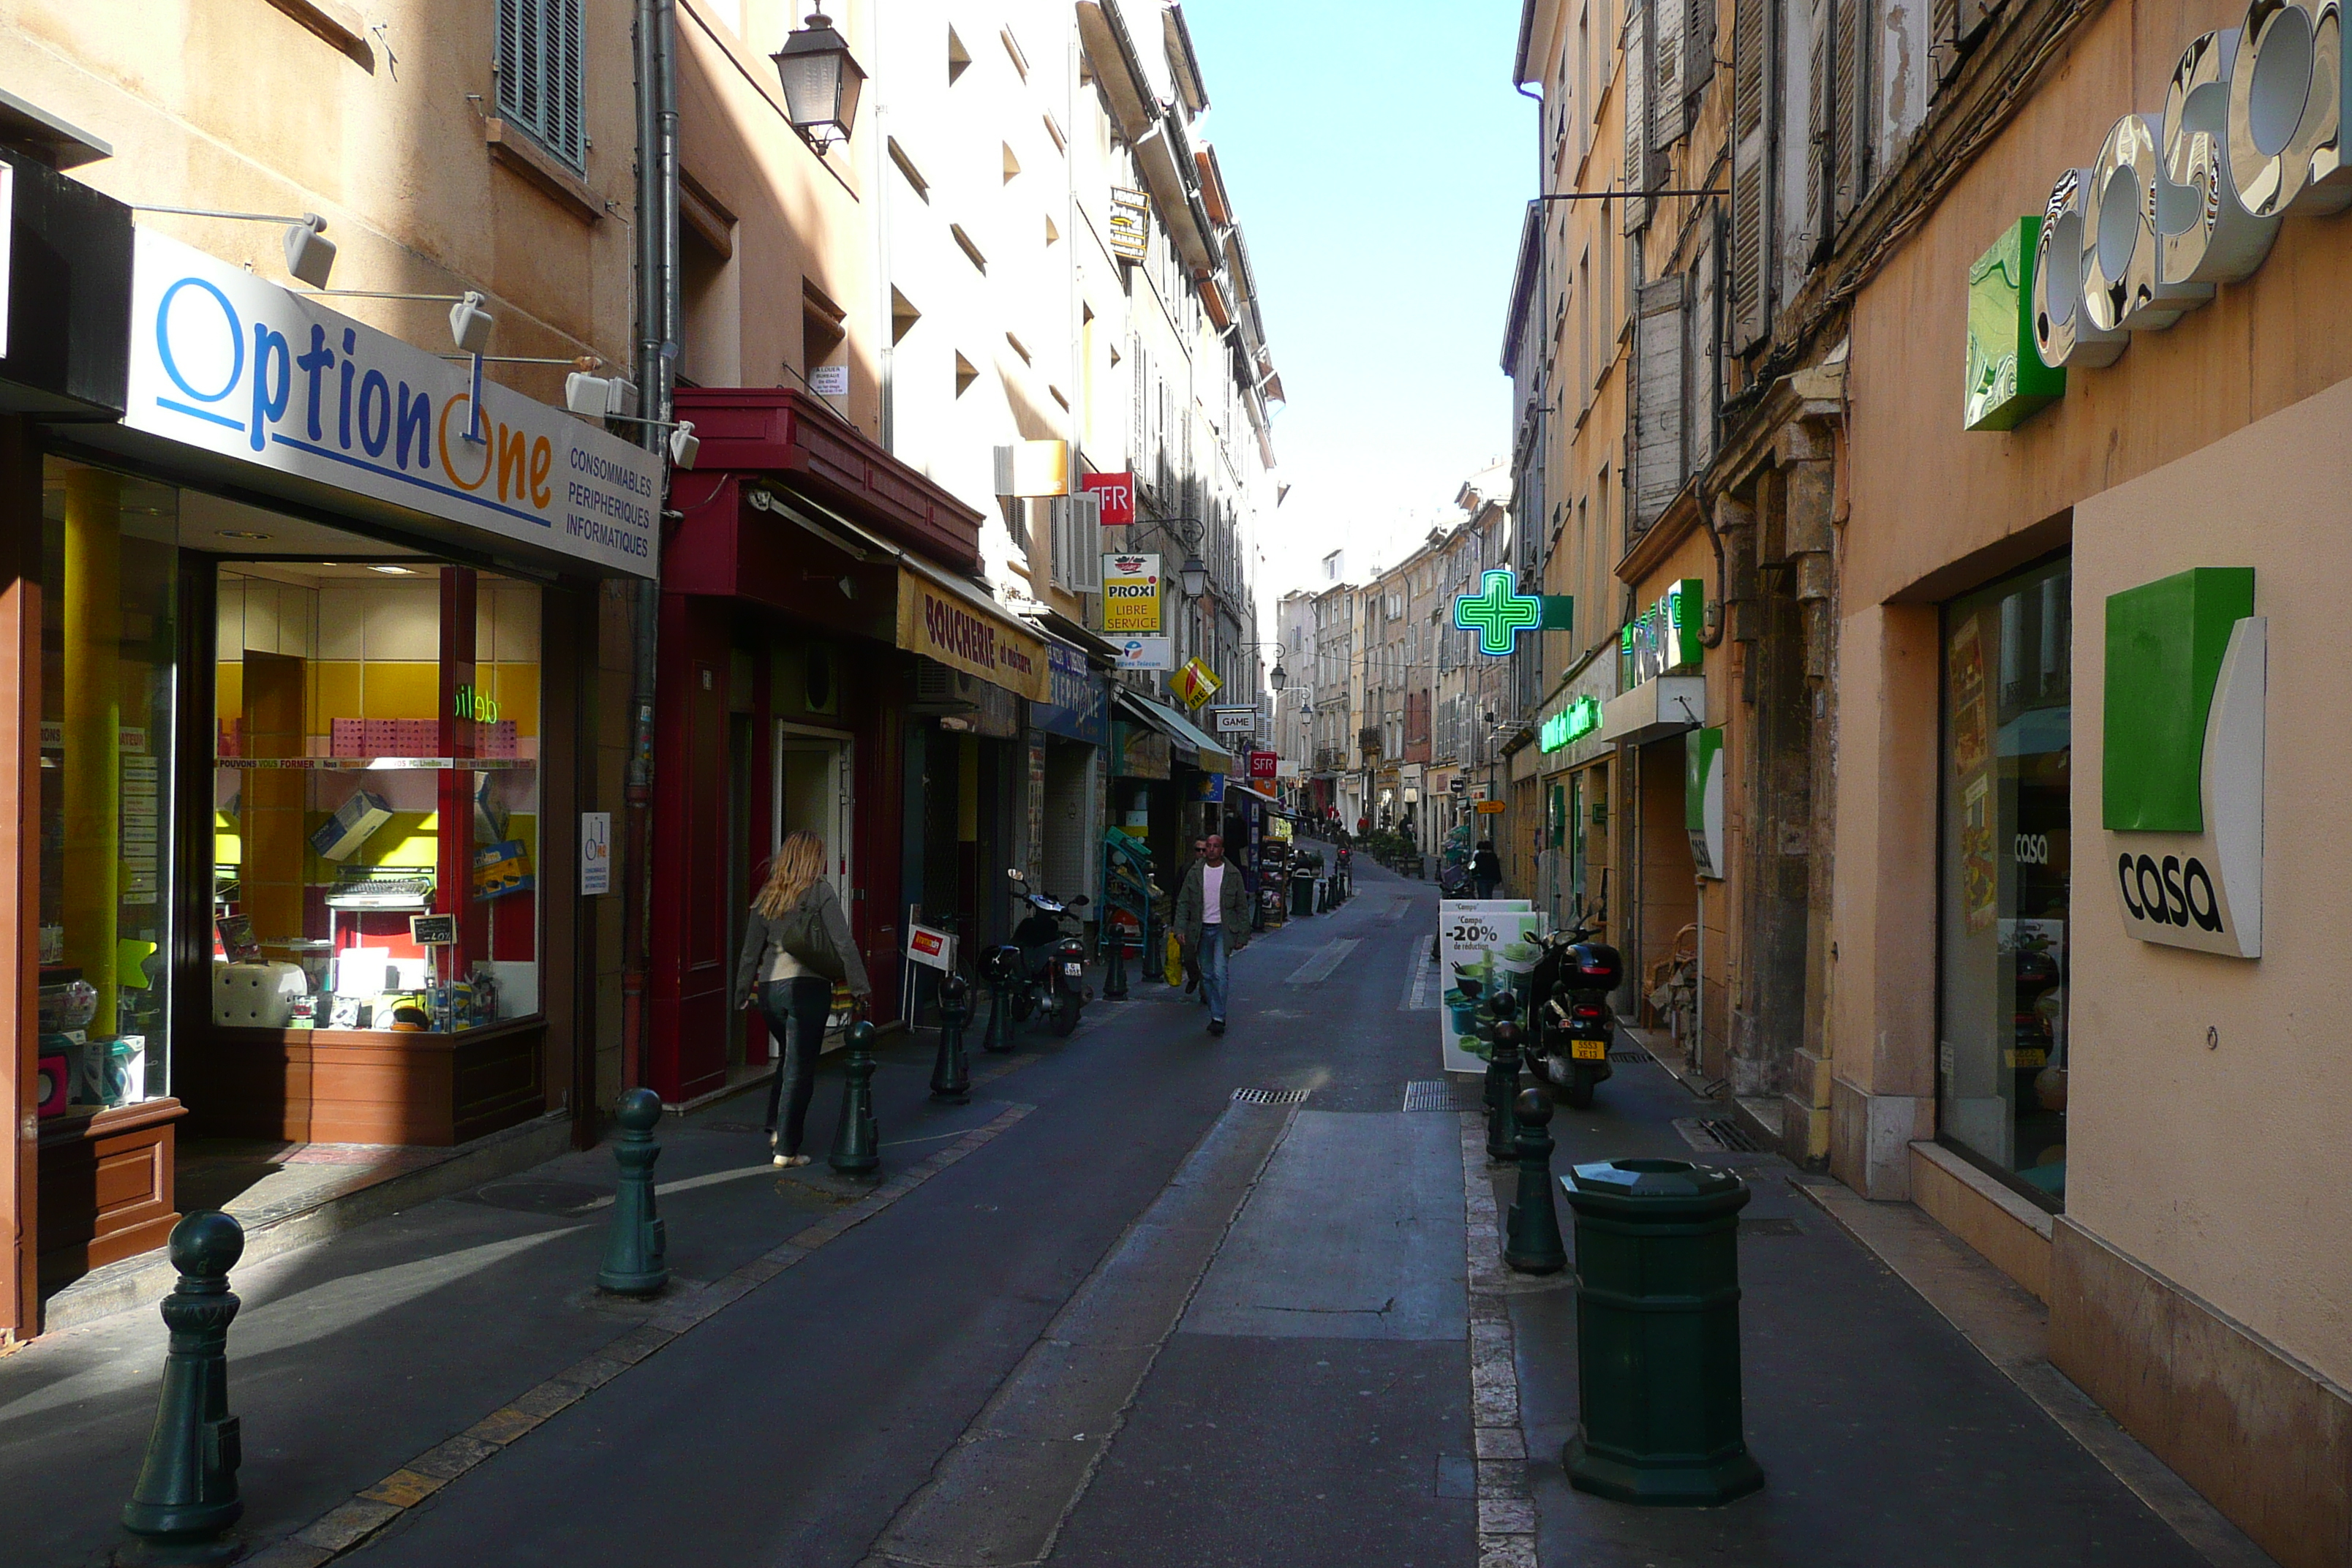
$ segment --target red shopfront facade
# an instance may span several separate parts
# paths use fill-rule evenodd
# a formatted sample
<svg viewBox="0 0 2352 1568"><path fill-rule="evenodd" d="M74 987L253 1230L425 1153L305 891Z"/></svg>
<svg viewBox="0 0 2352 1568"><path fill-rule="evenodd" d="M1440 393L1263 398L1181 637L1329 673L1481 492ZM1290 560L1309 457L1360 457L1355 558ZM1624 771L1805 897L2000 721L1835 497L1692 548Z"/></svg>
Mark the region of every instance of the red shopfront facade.
<svg viewBox="0 0 2352 1568"><path fill-rule="evenodd" d="M913 570L961 581L978 569L980 516L803 394L786 388L696 389L677 394L678 417L692 420L702 443L696 469L675 476L670 504L680 515L664 546L658 675L651 987L646 1083L674 1103L704 1096L757 1070L771 1056L764 1024L732 1008L733 969L748 906L782 836L799 826L820 832L875 989L877 1019L898 1016L908 816L906 749L922 659L903 647L901 597Z"/></svg>

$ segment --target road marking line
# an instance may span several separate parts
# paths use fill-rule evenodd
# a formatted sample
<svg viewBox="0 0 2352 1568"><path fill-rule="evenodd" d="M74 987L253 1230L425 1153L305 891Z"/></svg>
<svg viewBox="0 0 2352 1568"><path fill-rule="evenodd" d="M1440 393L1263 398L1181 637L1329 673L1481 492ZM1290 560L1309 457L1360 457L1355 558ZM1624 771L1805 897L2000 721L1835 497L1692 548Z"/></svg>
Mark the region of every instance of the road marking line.
<svg viewBox="0 0 2352 1568"><path fill-rule="evenodd" d="M1430 982L1439 974L1437 963L1433 959L1415 969L1406 994L1400 1004L1401 1010L1421 1010L1433 1008L1437 1005L1429 998Z"/></svg>
<svg viewBox="0 0 2352 1568"><path fill-rule="evenodd" d="M1293 1108L1235 1102L1210 1128L1161 1194L1138 1216L866 1551L860 1568L962 1568L1045 1563L1124 1426L1139 1390L1292 1125Z"/></svg>
<svg viewBox="0 0 2352 1568"><path fill-rule="evenodd" d="M991 1121L961 1136L854 1204L793 1235L789 1240L692 1294L671 1300L645 1323L539 1384L460 1435L413 1459L294 1534L244 1560L248 1568L318 1568L366 1542L442 1486L474 1468L626 1369L643 1361L825 1245L877 1215L931 1178L992 1142L1032 1111L1033 1106L1013 1104ZM1001 1077L1032 1057L988 1076Z"/></svg>
<svg viewBox="0 0 2352 1568"><path fill-rule="evenodd" d="M1315 984L1328 979L1361 942L1361 939L1339 938L1325 943L1321 949L1289 975L1286 983L1294 985Z"/></svg>

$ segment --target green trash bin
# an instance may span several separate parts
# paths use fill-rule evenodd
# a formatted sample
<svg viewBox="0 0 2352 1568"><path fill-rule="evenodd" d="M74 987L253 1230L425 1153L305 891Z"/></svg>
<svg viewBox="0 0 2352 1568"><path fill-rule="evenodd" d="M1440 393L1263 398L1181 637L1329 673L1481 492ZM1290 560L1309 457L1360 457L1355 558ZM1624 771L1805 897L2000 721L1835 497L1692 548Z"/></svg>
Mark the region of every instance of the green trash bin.
<svg viewBox="0 0 2352 1568"><path fill-rule="evenodd" d="M1765 1478L1744 1444L1738 1313L1737 1215L1751 1196L1744 1182L1731 1173L1676 1160L1634 1159L1578 1165L1562 1181L1574 1216L1581 1427L1562 1454L1569 1479L1578 1489L1636 1504L1703 1507L1726 1502L1760 1488Z"/></svg>

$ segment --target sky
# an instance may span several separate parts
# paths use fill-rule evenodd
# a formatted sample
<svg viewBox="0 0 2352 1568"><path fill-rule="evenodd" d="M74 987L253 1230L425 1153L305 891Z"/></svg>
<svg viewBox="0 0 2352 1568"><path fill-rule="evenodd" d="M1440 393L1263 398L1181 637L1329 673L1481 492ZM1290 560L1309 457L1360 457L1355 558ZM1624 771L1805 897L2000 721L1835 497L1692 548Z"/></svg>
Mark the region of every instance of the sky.
<svg viewBox="0 0 2352 1568"><path fill-rule="evenodd" d="M1511 0L1186 0L1184 12L1211 103L1200 129L1213 144L1250 252L1269 343L1288 402L1273 422L1277 481L1291 489L1261 527L1261 635L1271 635L1273 602L1287 588L1319 584L1322 556L1344 548L1350 578L1392 562L1451 501L1462 480L1508 455L1510 385L1497 365L1524 202L1536 192L1536 106L1510 82L1519 7Z"/></svg>

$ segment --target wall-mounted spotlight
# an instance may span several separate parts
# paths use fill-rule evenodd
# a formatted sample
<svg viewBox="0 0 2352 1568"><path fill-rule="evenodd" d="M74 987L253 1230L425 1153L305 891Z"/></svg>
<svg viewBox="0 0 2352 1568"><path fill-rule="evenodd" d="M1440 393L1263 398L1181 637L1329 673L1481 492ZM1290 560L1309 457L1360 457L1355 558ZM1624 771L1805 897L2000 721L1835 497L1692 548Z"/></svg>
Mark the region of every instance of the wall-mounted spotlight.
<svg viewBox="0 0 2352 1568"><path fill-rule="evenodd" d="M324 237L327 222L320 214L307 213L297 216L261 214L162 205L134 205L133 210L233 220L285 224L282 241L287 267L289 275L315 289L324 289L338 253L335 243Z"/></svg>

